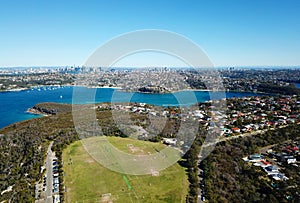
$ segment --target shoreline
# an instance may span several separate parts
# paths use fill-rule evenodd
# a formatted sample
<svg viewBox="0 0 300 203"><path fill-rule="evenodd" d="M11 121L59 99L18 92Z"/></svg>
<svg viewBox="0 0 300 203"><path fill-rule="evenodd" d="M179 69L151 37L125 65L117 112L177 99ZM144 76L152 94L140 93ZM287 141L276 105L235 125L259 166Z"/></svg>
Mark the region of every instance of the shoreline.
<svg viewBox="0 0 300 203"><path fill-rule="evenodd" d="M9 92L17 92L29 90L32 88L15 88L15 89L1 90L0 93Z"/></svg>
<svg viewBox="0 0 300 203"><path fill-rule="evenodd" d="M182 92L222 92L227 93L231 92L238 93L244 93L263 94L270 94L272 93L262 92L254 92L244 91L228 90L230 91L225 90L221 90L201 89L188 89L176 90L168 92L164 92L156 93L151 92L133 91L127 90L117 86L98 86L80 85L66 84L64 85L41 85L33 86L26 88L18 88L6 90L1 90L0 93L11 92L15 92L26 91L34 89L42 88L47 87L60 87L58 88L67 87L83 87L93 89L114 89L118 91L126 92L131 93L152 94L170 94Z"/></svg>
<svg viewBox="0 0 300 203"><path fill-rule="evenodd" d="M26 111L23 110L24 114L40 115L42 117L46 116L50 116L52 114L47 114L39 111L33 108L34 107L29 107ZM271 95L270 93L261 93L255 92L257 93L250 92L232 91L227 91L223 93L227 93L229 92L238 93L246 93L255 94L251 96L253 96L258 95L256 96ZM203 92L209 92L209 90L193 89L186 89L181 91L181 92L186 91ZM177 106L176 104L172 105L168 104L163 104L159 106ZM94 104L106 103L108 102L94 102ZM7 126L4 126L0 128L1 129L5 128ZM12 123L10 124L6 125L8 126L14 124ZM69 85L73 87L75 85ZM158 93L156 94L160 94L162 95L164 94ZM214 92L219 92L217 91L211 91ZM106 87L101 87L104 88L108 88ZM112 88L116 88L114 87L109 87ZM67 104L71 104L69 103L64 103ZM80 87L84 87L86 86L82 86ZM152 104L150 105L154 105L156 104ZM40 85L39 87L41 87ZM178 92L180 92L179 90ZM171 94L170 92L169 94Z"/></svg>
<svg viewBox="0 0 300 203"><path fill-rule="evenodd" d="M48 116L50 115L41 112L37 110L32 107L30 108L28 108L25 112L29 114L38 115L44 116Z"/></svg>

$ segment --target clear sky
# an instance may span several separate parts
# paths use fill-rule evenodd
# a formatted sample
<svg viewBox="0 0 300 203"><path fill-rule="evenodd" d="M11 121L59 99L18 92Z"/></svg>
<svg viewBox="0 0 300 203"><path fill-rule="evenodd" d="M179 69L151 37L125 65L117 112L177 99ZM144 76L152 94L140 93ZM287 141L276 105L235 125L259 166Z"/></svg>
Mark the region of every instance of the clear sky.
<svg viewBox="0 0 300 203"><path fill-rule="evenodd" d="M0 66L29 66L82 65L91 54L102 44L112 38L123 33L143 29L160 29L172 31L185 36L199 45L207 54L216 66L287 65L300 65L300 0L185 0L125 0L121 1L97 0L71 0L67 1L61 0L18 0L0 0ZM143 65L147 66L146 60ZM139 63L143 63L142 59Z"/></svg>

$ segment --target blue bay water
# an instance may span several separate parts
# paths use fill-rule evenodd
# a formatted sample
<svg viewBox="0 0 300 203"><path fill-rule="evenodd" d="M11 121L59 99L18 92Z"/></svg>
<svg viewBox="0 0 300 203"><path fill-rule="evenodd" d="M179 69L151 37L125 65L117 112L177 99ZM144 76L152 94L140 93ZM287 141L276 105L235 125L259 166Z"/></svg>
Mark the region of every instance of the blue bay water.
<svg viewBox="0 0 300 203"><path fill-rule="evenodd" d="M221 99L225 97L225 93L217 92L210 93L203 91L184 91L171 94L148 94L124 92L110 88L97 88L75 87L66 86L62 87L49 87L35 88L31 90L27 90L16 92L4 92L0 93L0 129L6 126L19 121L40 117L41 116L25 113L28 108L32 107L36 104L42 102L73 103L83 104L86 103L113 102L132 102L145 103L162 106L172 106L180 104L188 105L213 99ZM249 96L257 95L252 93L248 93L226 92L226 98Z"/></svg>

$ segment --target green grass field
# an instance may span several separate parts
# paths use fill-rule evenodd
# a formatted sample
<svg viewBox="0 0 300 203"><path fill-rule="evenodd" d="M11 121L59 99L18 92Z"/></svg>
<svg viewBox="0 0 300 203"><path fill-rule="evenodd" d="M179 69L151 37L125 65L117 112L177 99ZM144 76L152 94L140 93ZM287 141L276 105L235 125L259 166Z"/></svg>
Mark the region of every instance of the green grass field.
<svg viewBox="0 0 300 203"><path fill-rule="evenodd" d="M131 202L185 202L185 198L188 190L188 181L185 169L178 165L177 163L164 170L159 172L159 176L143 175L126 175L112 171L104 167L94 160L85 150L80 140L68 146L63 152L64 170L65 175L64 179L66 188L65 198L66 202L109 202L109 200L122 203ZM157 149L162 150L165 145L158 143L153 143L126 138L110 137L106 137L112 145L120 150L130 154L141 155L152 153L155 153ZM89 139L94 139L93 141L100 138L98 137L88 138ZM110 193L110 197L103 196L103 194L107 194Z"/></svg>

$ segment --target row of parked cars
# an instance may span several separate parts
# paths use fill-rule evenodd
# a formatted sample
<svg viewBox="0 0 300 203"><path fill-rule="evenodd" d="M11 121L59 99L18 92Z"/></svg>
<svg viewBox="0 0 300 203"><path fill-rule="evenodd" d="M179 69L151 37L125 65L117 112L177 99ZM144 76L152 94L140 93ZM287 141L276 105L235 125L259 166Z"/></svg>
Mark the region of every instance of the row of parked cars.
<svg viewBox="0 0 300 203"><path fill-rule="evenodd" d="M52 164L53 170L53 193L58 193L59 191L59 180L58 165L57 158L55 158L57 157L53 158Z"/></svg>

